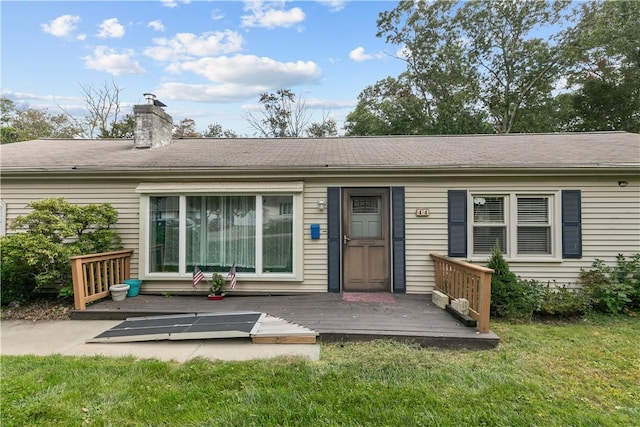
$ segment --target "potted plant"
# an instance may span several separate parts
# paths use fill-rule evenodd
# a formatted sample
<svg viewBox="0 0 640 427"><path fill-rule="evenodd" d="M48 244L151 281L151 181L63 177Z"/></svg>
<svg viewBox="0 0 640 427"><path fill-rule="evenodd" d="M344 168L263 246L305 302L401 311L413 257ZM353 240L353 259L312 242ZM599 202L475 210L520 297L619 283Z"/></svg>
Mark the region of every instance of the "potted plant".
<svg viewBox="0 0 640 427"><path fill-rule="evenodd" d="M213 273L209 286L209 293L208 298L214 300L218 300L224 298L223 288L225 284L225 279L221 274L217 273Z"/></svg>

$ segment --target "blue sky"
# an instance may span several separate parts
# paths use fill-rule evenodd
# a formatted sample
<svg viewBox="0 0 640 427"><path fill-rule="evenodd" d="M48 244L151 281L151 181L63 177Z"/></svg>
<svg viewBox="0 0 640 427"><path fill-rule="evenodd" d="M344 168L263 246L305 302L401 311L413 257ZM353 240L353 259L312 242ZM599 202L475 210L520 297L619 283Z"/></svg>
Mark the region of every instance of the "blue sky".
<svg viewBox="0 0 640 427"><path fill-rule="evenodd" d="M331 116L342 127L345 116L355 108L358 94L366 87L388 76L396 76L405 69L403 62L395 57L397 48L376 37L376 21L380 12L393 9L398 2L384 1L191 1L180 0L146 1L4 1L0 3L1 23L1 92L21 106L47 108L50 113L59 113L59 105L72 112L79 112L83 106L81 86L99 87L112 81L122 89L120 97L124 112L130 112L133 104L144 103L143 92L155 93L175 122L187 117L195 120L199 130L203 130L211 123L217 123L242 135L252 136L254 131L248 125L245 114L256 106L261 93L287 88L305 99L314 121L320 121L323 115Z"/></svg>

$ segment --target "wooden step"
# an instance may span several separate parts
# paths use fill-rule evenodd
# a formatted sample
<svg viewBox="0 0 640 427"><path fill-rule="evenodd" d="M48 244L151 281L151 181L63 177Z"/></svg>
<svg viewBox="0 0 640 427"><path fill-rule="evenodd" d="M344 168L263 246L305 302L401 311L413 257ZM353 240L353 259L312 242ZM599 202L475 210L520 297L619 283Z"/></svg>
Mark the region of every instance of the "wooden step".
<svg viewBox="0 0 640 427"><path fill-rule="evenodd" d="M317 340L318 332L308 328L288 321L281 318L267 315L259 319L256 323L250 334L253 343L260 344L314 344Z"/></svg>

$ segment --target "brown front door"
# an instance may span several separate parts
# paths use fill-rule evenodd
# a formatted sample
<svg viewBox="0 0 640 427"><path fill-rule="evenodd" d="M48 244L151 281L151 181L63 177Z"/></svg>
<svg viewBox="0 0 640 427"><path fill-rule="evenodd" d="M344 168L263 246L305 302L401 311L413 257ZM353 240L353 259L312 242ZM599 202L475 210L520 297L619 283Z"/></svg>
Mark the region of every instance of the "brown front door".
<svg viewBox="0 0 640 427"><path fill-rule="evenodd" d="M343 292L379 292L390 291L389 220L389 188L345 188L343 192L343 279Z"/></svg>

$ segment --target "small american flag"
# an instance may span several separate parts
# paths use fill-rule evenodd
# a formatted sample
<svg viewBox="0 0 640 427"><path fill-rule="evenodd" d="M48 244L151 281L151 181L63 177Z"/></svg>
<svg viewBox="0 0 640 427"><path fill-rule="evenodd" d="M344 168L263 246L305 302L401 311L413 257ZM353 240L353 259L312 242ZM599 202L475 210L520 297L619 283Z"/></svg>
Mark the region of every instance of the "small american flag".
<svg viewBox="0 0 640 427"><path fill-rule="evenodd" d="M236 274L236 261L234 261L229 272L227 277L231 278L230 279L230 289L234 289L237 283Z"/></svg>
<svg viewBox="0 0 640 427"><path fill-rule="evenodd" d="M195 266L193 272L193 288L196 289L199 282L206 278L205 277L203 273L198 267L199 266Z"/></svg>

